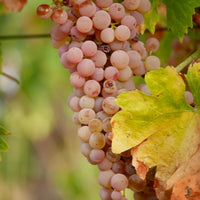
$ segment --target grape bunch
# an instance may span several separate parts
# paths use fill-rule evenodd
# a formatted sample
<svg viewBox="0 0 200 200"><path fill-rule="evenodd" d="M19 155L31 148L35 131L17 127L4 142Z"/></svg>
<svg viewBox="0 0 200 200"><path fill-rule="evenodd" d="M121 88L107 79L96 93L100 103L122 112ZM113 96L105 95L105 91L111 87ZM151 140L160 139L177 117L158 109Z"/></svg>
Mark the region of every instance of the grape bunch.
<svg viewBox="0 0 200 200"><path fill-rule="evenodd" d="M132 159L130 150L119 154L112 153L112 127L110 122L113 115L120 110L119 106L115 104L115 98L123 92L135 90L135 85L132 79L135 76L144 76L147 71L155 70L160 67L160 59L152 54L158 50L159 46L159 41L155 38L151 37L144 43L138 39L143 19L143 13L147 12L151 9L151 4L149 0L125 0L121 3L117 3L112 0L54 0L52 5L43 4L38 7L37 12L38 16L42 19L50 19L57 24L51 31L51 42L53 47L59 49L60 60L64 68L68 69L70 74L70 83L74 88L74 92L68 97L68 105L74 112L72 119L74 123L80 125L78 129L78 135L82 154L86 157L90 164L97 165L100 171L98 177L98 181L102 188L100 192L100 196L102 200L126 200L127 198L123 196L122 191L128 188L134 191L134 200L153 200L157 199L153 188L155 169L150 170L145 180L141 179L136 173L135 169L132 165ZM150 93L146 85L140 85L138 89L150 95Z"/></svg>

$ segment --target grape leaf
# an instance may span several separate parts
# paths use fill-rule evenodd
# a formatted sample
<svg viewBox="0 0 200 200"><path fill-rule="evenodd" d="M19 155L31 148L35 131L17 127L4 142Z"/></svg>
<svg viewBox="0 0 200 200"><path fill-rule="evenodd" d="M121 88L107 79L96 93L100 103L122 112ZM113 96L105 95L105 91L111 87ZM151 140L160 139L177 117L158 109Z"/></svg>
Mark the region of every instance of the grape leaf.
<svg viewBox="0 0 200 200"><path fill-rule="evenodd" d="M151 10L146 13L144 13L144 20L145 28L147 28L153 35L155 32L155 27L159 20L158 10L157 7L159 3L159 0L151 0Z"/></svg>
<svg viewBox="0 0 200 200"><path fill-rule="evenodd" d="M184 94L185 88L185 84L182 78L178 75L173 67L161 68L158 70L147 73L145 80L152 94L153 95L147 95L137 90L130 92L125 92L119 95L116 100L117 105L121 107L121 111L114 115L112 119L113 134L112 145L112 151L115 153L120 153L132 148L132 163L135 167L139 176L144 179L148 170L148 169L157 165L156 176L156 184L158 197L163 191L171 189L174 184L181 180L185 176L184 171L187 167L191 167L188 163L192 157L196 153L199 148L200 142L200 116L199 112L200 94L200 62L190 67L186 77L194 97L197 108L194 108L187 104ZM200 157L196 156L199 158L198 163L200 163ZM199 169L199 165L195 167Z"/></svg>

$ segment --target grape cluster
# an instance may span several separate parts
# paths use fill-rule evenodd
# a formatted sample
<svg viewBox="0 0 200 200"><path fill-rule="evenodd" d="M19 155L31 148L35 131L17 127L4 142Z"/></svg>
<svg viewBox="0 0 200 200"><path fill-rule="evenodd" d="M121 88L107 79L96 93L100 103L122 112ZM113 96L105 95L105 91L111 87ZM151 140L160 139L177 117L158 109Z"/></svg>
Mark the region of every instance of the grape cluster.
<svg viewBox="0 0 200 200"><path fill-rule="evenodd" d="M134 191L134 196L135 200L146 199L144 200L157 199L153 189L154 177L154 169L150 171L145 180L142 180L136 173L135 169L132 165L132 159L130 150L119 154L113 153L111 148L112 140L112 127L110 122L113 115L121 109L115 103L115 99L120 93L134 90L135 86L132 80L132 76L143 76L148 70L157 70L160 66L160 60L152 54L158 50L159 42L156 38L149 38L145 44L139 40L140 25L144 19L142 14L150 10L151 4L149 0L125 0L121 3L114 3L113 0L95 0L97 1L84 0L58 1L54 1L54 7L44 4L40 5L37 10L38 16L43 19L51 18L57 25L51 30L51 40L53 47L59 48L59 52L61 63L71 73L70 78L70 83L74 88L74 92L69 96L68 101L69 106L74 112L72 119L74 123L80 125L78 132L78 136L81 142L81 152L88 160L92 164L98 165L100 172L98 176L98 181L102 188L100 192L100 196L102 200L127 200L120 192L128 188ZM149 91L146 85L141 85L138 89L148 93Z"/></svg>

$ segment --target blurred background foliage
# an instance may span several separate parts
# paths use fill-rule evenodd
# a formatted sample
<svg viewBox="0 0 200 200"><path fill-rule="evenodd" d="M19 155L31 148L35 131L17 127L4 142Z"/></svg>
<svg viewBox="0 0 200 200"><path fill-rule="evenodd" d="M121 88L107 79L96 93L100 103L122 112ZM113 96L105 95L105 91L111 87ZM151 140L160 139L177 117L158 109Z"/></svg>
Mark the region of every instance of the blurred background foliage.
<svg viewBox="0 0 200 200"><path fill-rule="evenodd" d="M4 125L13 135L5 138L8 142L10 149L8 152L2 153L2 161L0 164L0 200L87 200L99 199L98 195L100 188L97 182L97 178L98 171L97 167L89 164L85 158L81 155L78 138L76 132L77 127L73 124L71 119L72 113L67 105L67 98L72 92L72 88L69 83L69 72L61 66L57 50L52 48L49 38L42 38L38 39L24 39L0 40L3 60L2 66L3 71L19 79L20 83L19 85L6 77L0 76L0 124ZM36 16L36 7L42 3L51 3L51 1L45 0L29 1L20 13L7 13L1 6L0 25L0 35L15 35L32 34L49 33L53 24L50 20L44 21L40 19Z"/></svg>

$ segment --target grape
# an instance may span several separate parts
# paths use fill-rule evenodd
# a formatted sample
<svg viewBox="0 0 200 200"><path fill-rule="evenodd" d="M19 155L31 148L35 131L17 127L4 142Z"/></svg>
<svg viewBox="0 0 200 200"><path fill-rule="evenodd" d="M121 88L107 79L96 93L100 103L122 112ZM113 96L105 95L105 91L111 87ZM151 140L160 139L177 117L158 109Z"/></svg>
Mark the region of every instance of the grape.
<svg viewBox="0 0 200 200"><path fill-rule="evenodd" d="M97 114L97 118L101 120L102 121L106 118L110 116L111 115L109 115L103 111L99 111Z"/></svg>
<svg viewBox="0 0 200 200"><path fill-rule="evenodd" d="M103 150L93 149L90 151L89 158L92 162L93 162L97 164L102 162L105 157L105 154Z"/></svg>
<svg viewBox="0 0 200 200"><path fill-rule="evenodd" d="M153 38L148 38L145 45L147 51L150 52L156 52L157 51L159 47L159 43L158 39L151 37Z"/></svg>
<svg viewBox="0 0 200 200"><path fill-rule="evenodd" d="M111 17L110 16L106 11L100 10L96 12L92 19L93 20L93 24L96 29L101 30L102 30L106 28L110 25L111 21Z"/></svg>
<svg viewBox="0 0 200 200"><path fill-rule="evenodd" d="M111 198L114 200L121 200L122 196L121 192L117 191L113 191L111 194Z"/></svg>
<svg viewBox="0 0 200 200"><path fill-rule="evenodd" d="M61 55L69 50L69 45L67 44L63 44L59 49L59 55L61 58Z"/></svg>
<svg viewBox="0 0 200 200"><path fill-rule="evenodd" d="M114 114L119 110L119 106L115 104L115 98L113 97L109 97L105 98L102 105L104 112L106 112L108 114Z"/></svg>
<svg viewBox="0 0 200 200"><path fill-rule="evenodd" d="M105 135L105 139L107 144L110 146L111 146L112 142L111 137L112 139L111 134L112 136L112 132L107 132Z"/></svg>
<svg viewBox="0 0 200 200"><path fill-rule="evenodd" d="M91 77L92 79L98 81L99 82L103 80L104 78L104 70L101 68L95 68L95 70Z"/></svg>
<svg viewBox="0 0 200 200"><path fill-rule="evenodd" d="M136 9L141 13L143 13L148 12L151 8L151 2L148 0L140 0L140 4L138 8Z"/></svg>
<svg viewBox="0 0 200 200"><path fill-rule="evenodd" d="M127 9L131 10L135 10L139 7L140 3L140 0L124 0L124 4Z"/></svg>
<svg viewBox="0 0 200 200"><path fill-rule="evenodd" d="M141 61L140 64L140 66L136 68L133 69L133 73L138 76L141 76L145 74L146 72L145 65L144 67L144 62Z"/></svg>
<svg viewBox="0 0 200 200"><path fill-rule="evenodd" d="M86 143L90 142L89 141L90 135L91 137L91 132L88 126L83 126L79 128L78 131L78 136L80 139L82 141Z"/></svg>
<svg viewBox="0 0 200 200"><path fill-rule="evenodd" d="M104 98L102 97L97 97L95 101L94 109L96 113L97 112L98 112L102 110L102 105Z"/></svg>
<svg viewBox="0 0 200 200"><path fill-rule="evenodd" d="M64 9L60 8L55 8L57 9L54 9L52 14L51 17L52 21L53 21L58 24L63 24L67 21L68 17L68 15L66 11Z"/></svg>
<svg viewBox="0 0 200 200"><path fill-rule="evenodd" d="M105 138L103 133L97 132L95 133L93 133L90 137L89 142L90 146L94 149L102 149L105 145L106 141L105 143Z"/></svg>
<svg viewBox="0 0 200 200"><path fill-rule="evenodd" d="M88 77L92 75L95 71L95 66L94 62L90 59L83 59L79 64L78 62L77 69L78 73L83 77Z"/></svg>
<svg viewBox="0 0 200 200"><path fill-rule="evenodd" d="M124 45L124 42L117 40L112 41L114 42L109 43L110 48L114 51L118 50L122 50Z"/></svg>
<svg viewBox="0 0 200 200"><path fill-rule="evenodd" d="M76 96L73 96L70 100L68 106L69 104L69 106L74 112L78 112L82 109L81 108L79 105L80 98Z"/></svg>
<svg viewBox="0 0 200 200"><path fill-rule="evenodd" d="M73 63L69 62L69 59L68 61L67 56L68 52L64 52L61 56L60 61L61 59L61 63L65 68L70 69L75 68L76 65Z"/></svg>
<svg viewBox="0 0 200 200"><path fill-rule="evenodd" d="M79 18L78 19L76 23L76 26L77 30L81 32L81 33L85 33L89 32L92 28L93 24L91 19L90 18L86 16L83 16Z"/></svg>
<svg viewBox="0 0 200 200"><path fill-rule="evenodd" d="M135 89L135 85L133 81L130 79L129 80L124 82L116 81L117 88L120 89L125 89L129 91L131 91Z"/></svg>
<svg viewBox="0 0 200 200"><path fill-rule="evenodd" d="M128 51L127 53L129 57L129 64L128 64L131 69L134 69L140 66L141 59L142 59L140 54L136 51L134 50L130 50L132 51Z"/></svg>
<svg viewBox="0 0 200 200"><path fill-rule="evenodd" d="M110 161L105 157L103 161L98 164L98 168L102 171L106 171L111 169L112 166L112 162Z"/></svg>
<svg viewBox="0 0 200 200"><path fill-rule="evenodd" d="M81 50L82 49L80 49L76 47L73 47L69 49L67 53L67 59L69 62L77 64L77 63L81 62L83 58L83 54Z"/></svg>
<svg viewBox="0 0 200 200"><path fill-rule="evenodd" d="M42 5L38 6L37 11L38 18L39 17L42 19L47 19L51 16L53 11L52 10L49 5L45 4L40 4Z"/></svg>
<svg viewBox="0 0 200 200"><path fill-rule="evenodd" d="M147 85L146 84L143 84L139 85L139 87L137 89L144 93L148 95L152 95L152 94L149 89Z"/></svg>
<svg viewBox="0 0 200 200"><path fill-rule="evenodd" d="M74 47L81 48L82 42L74 41L72 41L69 45L69 49Z"/></svg>
<svg viewBox="0 0 200 200"><path fill-rule="evenodd" d="M65 33L68 34L69 34L71 29L73 26L73 22L71 20L67 20L67 22L61 25L60 26L60 30Z"/></svg>
<svg viewBox="0 0 200 200"><path fill-rule="evenodd" d="M73 117L72 115L72 120L75 124L80 125L81 124L79 120L79 112L74 112Z"/></svg>
<svg viewBox="0 0 200 200"><path fill-rule="evenodd" d="M161 62L160 64L160 59L156 56L148 56L145 61L145 68L148 70L157 70L160 66Z"/></svg>
<svg viewBox="0 0 200 200"><path fill-rule="evenodd" d="M119 89L118 91L117 89L117 93L116 96L120 95L121 93L129 91L126 89Z"/></svg>
<svg viewBox="0 0 200 200"><path fill-rule="evenodd" d="M102 125L103 127L101 120L97 119L92 119L91 121L90 119L89 125L88 123L89 128L92 133L97 132L101 132L103 128Z"/></svg>
<svg viewBox="0 0 200 200"><path fill-rule="evenodd" d="M124 82L124 81L128 81L131 77L133 73L132 72L131 68L128 66L123 69L119 71L119 73L118 80Z"/></svg>
<svg viewBox="0 0 200 200"><path fill-rule="evenodd" d="M113 0L96 0L96 5L100 8L105 8L109 7L113 4Z"/></svg>
<svg viewBox="0 0 200 200"><path fill-rule="evenodd" d="M75 88L73 89L74 93L73 94L79 97L82 97L84 95L83 88Z"/></svg>
<svg viewBox="0 0 200 200"><path fill-rule="evenodd" d="M124 25L121 25L116 28L114 33L117 40L121 41L125 41L129 39L131 34L129 28L128 27Z"/></svg>
<svg viewBox="0 0 200 200"><path fill-rule="evenodd" d="M128 180L129 182L129 183L128 187L132 190L138 192L143 191L146 185L146 180L141 179L137 174L134 174L130 176Z"/></svg>
<svg viewBox="0 0 200 200"><path fill-rule="evenodd" d="M111 28L107 28L103 30L102 30L100 34L100 36L101 40L105 43L109 43L113 42L115 38L115 34L113 29Z"/></svg>
<svg viewBox="0 0 200 200"><path fill-rule="evenodd" d="M85 94L91 97L95 97L99 95L100 91L101 88L99 83L97 81L93 80L90 80L86 81L86 82L84 86L84 90Z"/></svg>
<svg viewBox="0 0 200 200"><path fill-rule="evenodd" d="M125 165L125 171L126 175L130 176L131 175L136 174L136 171L132 164L131 160L130 162L126 162Z"/></svg>
<svg viewBox="0 0 200 200"><path fill-rule="evenodd" d="M111 94L109 93L113 93L116 92L117 88L114 80L106 80L105 82L104 80L103 87L105 92Z"/></svg>
<svg viewBox="0 0 200 200"><path fill-rule="evenodd" d="M84 86L83 85L85 84L85 78L80 76L78 73L79 72L73 72L70 76L70 82L72 86L76 88L80 88Z"/></svg>
<svg viewBox="0 0 200 200"><path fill-rule="evenodd" d="M92 149L88 143L81 143L81 152L85 157L89 157L90 153L90 152Z"/></svg>
<svg viewBox="0 0 200 200"><path fill-rule="evenodd" d="M80 14L83 16L91 17L95 14L96 10L96 6L93 2L89 1L87 1L83 2L81 5L80 3L79 10Z"/></svg>
<svg viewBox="0 0 200 200"><path fill-rule="evenodd" d="M60 28L59 24L58 26L53 27L51 31L51 38L55 40L60 41L64 40L67 36L67 34L63 32L62 31Z"/></svg>
<svg viewBox="0 0 200 200"><path fill-rule="evenodd" d="M79 113L79 117L78 115L80 123L83 124L88 125L89 121L95 118L95 116L96 116L94 111L92 109L88 108L83 108Z"/></svg>
<svg viewBox="0 0 200 200"><path fill-rule="evenodd" d="M95 103L95 99L86 95L85 95L81 97L79 103L80 107L83 108L88 108L92 109L93 108Z"/></svg>
<svg viewBox="0 0 200 200"><path fill-rule="evenodd" d="M110 60L112 65L118 69L120 70L125 68L128 64L129 62L129 58L128 54L124 51L120 50L116 50L118 51L114 51L111 55Z"/></svg>
<svg viewBox="0 0 200 200"><path fill-rule="evenodd" d="M140 12L136 11L133 11L129 14L131 14L131 16L135 17L136 21L137 21L137 25L140 25L143 21L143 16Z"/></svg>
<svg viewBox="0 0 200 200"><path fill-rule="evenodd" d="M113 163L112 168L112 169L114 173L122 173L120 174L125 173L125 163L121 160L117 162L115 162Z"/></svg>
<svg viewBox="0 0 200 200"><path fill-rule="evenodd" d="M86 36L78 30L76 26L73 26L71 29L70 33L73 40L82 41L86 38Z"/></svg>
<svg viewBox="0 0 200 200"><path fill-rule="evenodd" d="M121 191L128 187L128 180L126 176L122 174L118 173L119 174L114 174L116 175L112 176L111 180L111 184L112 188L116 189L117 191Z"/></svg>
<svg viewBox="0 0 200 200"><path fill-rule="evenodd" d="M118 162L120 160L121 156L120 154L116 154L112 152L111 148L109 147L106 152L106 155L107 159L111 161L112 162Z"/></svg>
<svg viewBox="0 0 200 200"><path fill-rule="evenodd" d="M102 88L101 94L103 98L112 97L116 97L116 91L112 93L107 93L105 90L105 88Z"/></svg>
<svg viewBox="0 0 200 200"><path fill-rule="evenodd" d="M100 185L104 187L109 189L110 187L111 189L111 179L114 175L113 171L112 170L108 170L106 171L101 171L98 176L98 181Z"/></svg>
<svg viewBox="0 0 200 200"><path fill-rule="evenodd" d="M106 68L105 71L105 78L111 80L116 80L118 78L119 74L119 70L114 67L110 66Z"/></svg>
<svg viewBox="0 0 200 200"><path fill-rule="evenodd" d="M133 43L131 47L133 51L134 50L136 51L141 54L139 55L142 55L146 50L143 42L139 41L137 42Z"/></svg>
<svg viewBox="0 0 200 200"><path fill-rule="evenodd" d="M105 117L107 118L103 119L102 123L103 129L105 132L111 132L112 131L111 122L110 124L111 117Z"/></svg>
<svg viewBox="0 0 200 200"><path fill-rule="evenodd" d="M136 27L137 23L136 19L134 19L136 18L130 15L127 15L123 17L121 21L121 25L125 25L126 26L131 30L135 27Z"/></svg>
<svg viewBox="0 0 200 200"><path fill-rule="evenodd" d="M111 200L111 196L112 190L104 188L101 189L99 195L100 193L101 200Z"/></svg>
<svg viewBox="0 0 200 200"><path fill-rule="evenodd" d="M99 50L100 50L107 54L111 52L111 49L109 45L107 44L101 44L99 48Z"/></svg>
<svg viewBox="0 0 200 200"><path fill-rule="evenodd" d="M125 9L123 5L119 3L113 3L109 8L109 13L112 19L118 20L124 17L125 13Z"/></svg>
<svg viewBox="0 0 200 200"><path fill-rule="evenodd" d="M97 52L97 45L92 41L88 41L90 40L83 42L82 47L81 45L81 50L82 50L84 55L88 57L90 57L94 56Z"/></svg>
<svg viewBox="0 0 200 200"><path fill-rule="evenodd" d="M193 94L189 91L185 91L185 98L188 104L193 104L194 102Z"/></svg>
<svg viewBox="0 0 200 200"><path fill-rule="evenodd" d="M102 67L106 64L107 60L107 57L105 53L100 50L97 50L96 54L95 55L91 57L91 59L95 64L96 67Z"/></svg>

